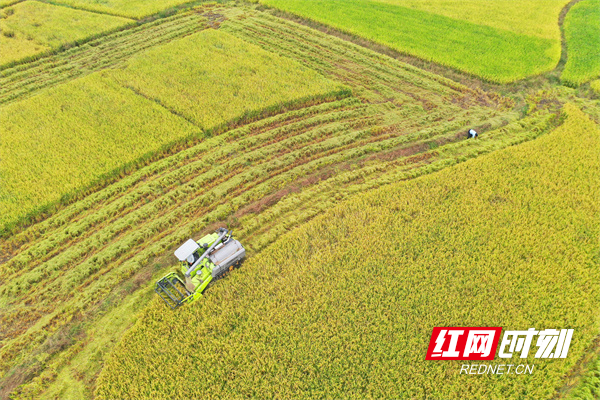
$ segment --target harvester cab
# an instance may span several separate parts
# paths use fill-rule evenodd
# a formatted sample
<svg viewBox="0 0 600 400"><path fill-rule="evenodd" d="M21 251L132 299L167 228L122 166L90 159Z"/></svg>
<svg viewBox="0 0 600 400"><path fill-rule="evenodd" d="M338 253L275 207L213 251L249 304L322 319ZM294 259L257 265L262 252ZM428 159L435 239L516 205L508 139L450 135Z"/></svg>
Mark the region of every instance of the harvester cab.
<svg viewBox="0 0 600 400"><path fill-rule="evenodd" d="M173 253L180 262L179 272L171 272L159 280L156 284L155 291L165 302L170 308L174 309L185 303L191 302L202 296L202 293L212 281L221 277L239 265L246 253L240 242L232 238L232 233L224 228L219 228L216 232L205 236L197 242L192 239L188 240Z"/></svg>

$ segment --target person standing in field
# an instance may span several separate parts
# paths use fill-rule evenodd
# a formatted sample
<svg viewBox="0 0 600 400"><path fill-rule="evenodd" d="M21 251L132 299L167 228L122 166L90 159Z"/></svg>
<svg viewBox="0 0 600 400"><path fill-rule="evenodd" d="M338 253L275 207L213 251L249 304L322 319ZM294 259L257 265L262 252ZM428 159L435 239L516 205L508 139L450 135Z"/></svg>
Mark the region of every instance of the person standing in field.
<svg viewBox="0 0 600 400"><path fill-rule="evenodd" d="M468 138L474 138L478 137L478 133L473 129L469 129L468 134Z"/></svg>

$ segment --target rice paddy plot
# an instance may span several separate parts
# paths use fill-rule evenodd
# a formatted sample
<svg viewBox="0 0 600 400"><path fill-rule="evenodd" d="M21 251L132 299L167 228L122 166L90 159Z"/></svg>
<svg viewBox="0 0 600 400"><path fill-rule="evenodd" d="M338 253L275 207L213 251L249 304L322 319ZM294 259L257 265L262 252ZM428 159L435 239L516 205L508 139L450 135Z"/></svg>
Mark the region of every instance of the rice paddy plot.
<svg viewBox="0 0 600 400"><path fill-rule="evenodd" d="M0 103L3 104L30 96L43 89L104 68L114 67L136 54L147 49L196 32L209 27L216 27L226 16L216 9L209 7L203 7L181 12L174 15L138 25L102 36L75 47L22 64L0 70Z"/></svg>
<svg viewBox="0 0 600 400"><path fill-rule="evenodd" d="M200 133L197 128L154 103L121 86L97 73L49 90L31 98L0 108L0 152L2 181L0 203L0 223L4 228L37 209L58 201L65 195L86 187L116 169L178 139Z"/></svg>
<svg viewBox="0 0 600 400"><path fill-rule="evenodd" d="M490 27L513 32L519 34L549 39L559 42L561 35L557 20L562 9L570 0L523 0L519 1L493 0L431 0L427 1L417 0L375 0L381 2L427 12Z"/></svg>
<svg viewBox="0 0 600 400"><path fill-rule="evenodd" d="M0 65L6 64L39 54L51 49L56 49L64 45L73 43L126 25L133 22L131 19L93 13L31 0L0 9L0 61Z"/></svg>
<svg viewBox="0 0 600 400"><path fill-rule="evenodd" d="M148 50L129 59L124 65L110 73L118 82L140 94L157 102L200 127L203 131L209 131L236 120L255 117L267 111L281 110L296 103L301 104L317 96L336 97L350 92L341 85L326 79L314 71L290 60L247 43L223 31L210 29L202 31L165 45Z"/></svg>

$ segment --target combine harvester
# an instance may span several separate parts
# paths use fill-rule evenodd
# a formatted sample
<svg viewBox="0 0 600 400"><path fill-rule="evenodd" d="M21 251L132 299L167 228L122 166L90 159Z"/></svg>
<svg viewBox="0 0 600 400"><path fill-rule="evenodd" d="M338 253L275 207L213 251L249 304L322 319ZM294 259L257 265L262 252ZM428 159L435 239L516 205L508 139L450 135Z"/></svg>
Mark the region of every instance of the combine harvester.
<svg viewBox="0 0 600 400"><path fill-rule="evenodd" d="M156 284L155 291L165 302L170 308L174 309L185 303L191 302L202 296L204 289L214 280L233 270L246 255L246 251L239 241L232 238L232 233L224 228L219 228L216 232L205 236L197 242L190 239L177 249L174 254L181 263L181 272L185 280L185 284L178 272L172 272L160 279ZM200 257L198 250L203 249L203 253Z"/></svg>

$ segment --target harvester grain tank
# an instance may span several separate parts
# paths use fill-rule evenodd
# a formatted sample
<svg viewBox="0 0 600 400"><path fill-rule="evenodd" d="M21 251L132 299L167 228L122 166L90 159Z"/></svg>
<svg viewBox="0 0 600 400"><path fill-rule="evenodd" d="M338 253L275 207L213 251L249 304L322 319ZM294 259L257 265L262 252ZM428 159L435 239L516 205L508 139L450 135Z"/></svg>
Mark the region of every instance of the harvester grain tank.
<svg viewBox="0 0 600 400"><path fill-rule="evenodd" d="M202 296L202 293L212 281L221 277L232 270L244 259L246 252L241 243L233 238L231 232L224 228L219 228L216 232L205 236L197 242L192 239L188 240L176 250L174 254L181 264L180 271L167 274L156 283L155 291L165 302L173 310L183 304L191 302Z"/></svg>

